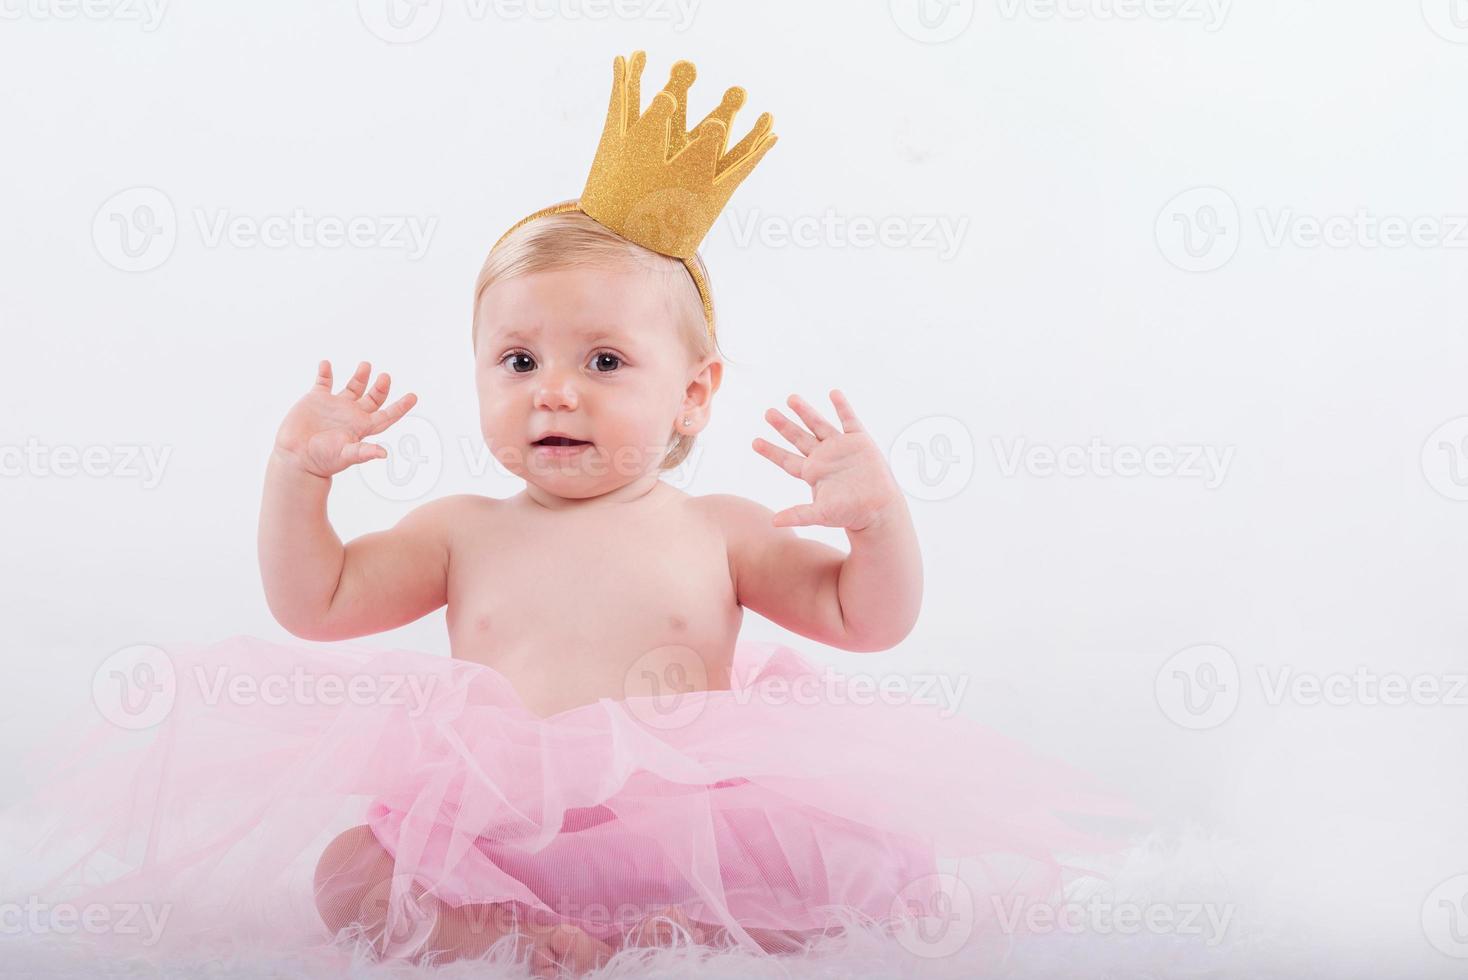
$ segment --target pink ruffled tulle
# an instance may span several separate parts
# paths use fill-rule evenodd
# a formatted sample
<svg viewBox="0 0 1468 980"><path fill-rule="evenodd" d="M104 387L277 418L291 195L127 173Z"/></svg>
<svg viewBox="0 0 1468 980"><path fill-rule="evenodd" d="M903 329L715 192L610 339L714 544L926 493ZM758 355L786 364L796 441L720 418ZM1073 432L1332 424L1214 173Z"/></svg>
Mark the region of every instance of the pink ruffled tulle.
<svg viewBox="0 0 1468 980"><path fill-rule="evenodd" d="M1057 897L1066 873L1057 853L1098 853L1114 843L1077 830L1061 814L1135 815L1128 807L1090 789L1082 776L938 704L810 695L837 689L788 646L745 641L737 646L732 690L603 700L541 719L527 708L504 676L486 666L413 651L277 644L244 635L206 646L171 648L145 681L173 703L161 720L140 732L104 720L77 740L35 794L3 814L24 864L10 867L5 896L42 907L103 908L101 929L72 928L75 936L125 944L128 954L158 957L253 941L278 949L323 948L332 938L317 908L371 902L384 922L386 956L415 957L426 944L425 894L456 910L499 905L550 922L569 922L613 946L637 920L672 905L749 951L780 951L769 935L803 936L847 922L894 922L945 900L940 860L961 859L967 882L980 873L975 915L992 916L1002 900L1043 901ZM365 900L361 880L344 873L317 880L317 861L336 835L363 824L391 862L390 872Z"/></svg>

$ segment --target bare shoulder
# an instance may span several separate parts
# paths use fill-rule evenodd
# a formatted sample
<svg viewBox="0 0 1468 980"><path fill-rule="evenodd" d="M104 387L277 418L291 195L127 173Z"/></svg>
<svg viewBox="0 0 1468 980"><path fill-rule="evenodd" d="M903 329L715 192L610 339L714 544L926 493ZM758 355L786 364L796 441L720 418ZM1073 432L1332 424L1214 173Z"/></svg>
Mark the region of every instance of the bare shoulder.
<svg viewBox="0 0 1468 980"><path fill-rule="evenodd" d="M752 556L764 550L771 538L787 534L794 537L789 528L777 528L772 525L773 511L755 501L732 494L711 494L688 498L687 504L698 511L721 535L725 543L731 578L738 594L741 569L750 569Z"/></svg>
<svg viewBox="0 0 1468 980"><path fill-rule="evenodd" d="M473 494L454 494L427 501L413 509L407 516L426 522L448 522L454 519L493 514L496 505L502 503L499 499Z"/></svg>
<svg viewBox="0 0 1468 980"><path fill-rule="evenodd" d="M846 554L824 543L797 535L792 527L773 525L774 511L758 502L730 494L717 494L696 498L722 532L738 604L798 634L847 649L838 591L840 573Z"/></svg>
<svg viewBox="0 0 1468 980"><path fill-rule="evenodd" d="M705 514L728 535L742 536L765 529L776 530L770 523L774 512L758 502L732 494L709 494L689 498L689 504Z"/></svg>
<svg viewBox="0 0 1468 980"><path fill-rule="evenodd" d="M456 533L469 526L493 518L504 501L475 494L455 494L433 499L417 506L400 520L399 526L434 536L446 547L451 547Z"/></svg>

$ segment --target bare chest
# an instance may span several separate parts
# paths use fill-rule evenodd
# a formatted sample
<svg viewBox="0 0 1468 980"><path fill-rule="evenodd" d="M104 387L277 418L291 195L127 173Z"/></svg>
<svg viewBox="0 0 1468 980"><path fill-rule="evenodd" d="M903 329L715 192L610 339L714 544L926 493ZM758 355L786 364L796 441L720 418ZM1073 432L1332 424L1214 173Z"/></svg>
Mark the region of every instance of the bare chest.
<svg viewBox="0 0 1468 980"><path fill-rule="evenodd" d="M456 533L450 566L447 618L453 656L486 664L506 675L531 709L545 715L606 697L628 697L651 676L667 675L675 683L696 689L727 687L729 666L742 617L730 577L727 550L720 530L686 498L612 520L594 510L584 514L516 512L508 508Z"/></svg>

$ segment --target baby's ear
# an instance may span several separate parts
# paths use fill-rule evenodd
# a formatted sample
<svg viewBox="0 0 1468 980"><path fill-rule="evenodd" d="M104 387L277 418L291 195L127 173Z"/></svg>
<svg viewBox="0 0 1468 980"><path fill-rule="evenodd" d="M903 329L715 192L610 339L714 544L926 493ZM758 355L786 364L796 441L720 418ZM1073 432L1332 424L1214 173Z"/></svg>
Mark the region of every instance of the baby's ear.
<svg viewBox="0 0 1468 980"><path fill-rule="evenodd" d="M707 371L709 376L710 395L717 391L721 383L722 377L722 363L717 356L710 356L705 363L704 371Z"/></svg>
<svg viewBox="0 0 1468 980"><path fill-rule="evenodd" d="M722 378L722 364L717 357L712 355L695 366L693 375L688 385L685 395L685 400L698 407L707 404L720 386Z"/></svg>
<svg viewBox="0 0 1468 980"><path fill-rule="evenodd" d="M714 393L721 383L722 365L716 357L710 357L701 362L693 368L694 372L685 390L684 411L693 410L708 411Z"/></svg>

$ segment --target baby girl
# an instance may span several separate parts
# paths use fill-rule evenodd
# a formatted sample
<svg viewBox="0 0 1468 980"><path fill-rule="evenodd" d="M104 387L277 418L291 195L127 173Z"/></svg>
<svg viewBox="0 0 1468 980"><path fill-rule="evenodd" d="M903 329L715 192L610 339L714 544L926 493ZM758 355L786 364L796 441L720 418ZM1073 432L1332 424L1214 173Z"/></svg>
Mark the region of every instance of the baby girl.
<svg viewBox="0 0 1468 980"><path fill-rule="evenodd" d="M765 416L786 445L755 439L752 449L811 487L810 501L776 512L733 494L688 495L659 477L681 463L709 421L723 372L707 275L696 249L732 192L775 141L767 113L731 148L727 139L744 91L735 87L694 127L685 118L694 66L680 61L645 109L638 94L644 54L614 59L612 96L591 172L579 197L530 214L491 247L475 287L471 337L483 440L525 489L505 499L463 493L419 505L393 527L342 543L326 518L332 477L388 455L373 441L414 407L412 393L389 402L390 379L363 362L338 391L328 361L280 425L269 461L259 525L259 557L267 605L285 630L308 641L338 641L391 630L446 606L451 658L415 651L268 641L252 636L124 651L158 712L151 737L121 743L112 714L92 727L25 813L43 882L17 882L15 893L98 907L141 902L171 918L155 944L114 936L133 955L218 957L264 936L275 951L317 951L325 940L362 939L376 957L424 962L528 953L538 974L587 968L675 940L760 955L799 950L876 925L912 953L946 957L975 933L1008 938L995 902L1055 902L1074 866L1058 855L1093 853L1099 842L1067 818L1125 812L1072 773L973 721L895 689L867 699L787 646L738 639L744 608L822 644L849 651L884 651L907 637L920 610L923 570L910 512L882 453L839 390L830 392L836 423L799 397ZM845 529L849 553L797 535L800 525ZM288 678L313 685L286 699L251 695ZM422 697L406 706L403 681Z"/></svg>
<svg viewBox="0 0 1468 980"><path fill-rule="evenodd" d="M777 512L733 494L689 495L659 478L682 461L710 419L723 368L699 291L683 263L634 243L575 210L521 225L490 252L476 283L472 336L481 434L496 458L526 486L508 499L462 494L428 501L389 528L342 543L326 517L332 476L388 454L369 440L401 419L417 401L411 392L388 404L390 378L362 363L339 391L325 360L313 386L285 415L269 461L259 528L259 555L268 606L281 625L300 638L331 642L401 627L445 605L452 657L489 666L510 680L526 707L543 719L603 699L626 698L646 676L686 691L726 690L744 608L829 647L861 652L887 650L908 635L920 610L923 571L913 521L882 452L839 391L830 392L840 427L795 394L788 401L803 426L772 407L764 416L790 448L755 438L752 449L811 487L812 502ZM321 858L317 881L356 873L365 894L392 863L365 826L340 835ZM581 968L599 962L614 949L575 926L531 927L537 964ZM471 956L499 938L504 928L471 928L463 910L442 908L429 950ZM796 535L794 525L845 528L850 553ZM357 908L336 901L321 914L333 931L360 920ZM649 930L633 930L627 942L647 942Z"/></svg>

